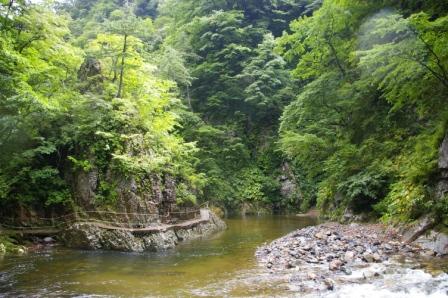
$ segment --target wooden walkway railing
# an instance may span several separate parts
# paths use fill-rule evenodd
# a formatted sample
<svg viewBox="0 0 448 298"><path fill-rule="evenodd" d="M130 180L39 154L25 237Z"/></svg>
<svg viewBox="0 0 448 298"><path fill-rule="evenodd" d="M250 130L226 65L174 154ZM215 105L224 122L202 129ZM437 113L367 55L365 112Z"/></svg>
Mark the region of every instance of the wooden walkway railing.
<svg viewBox="0 0 448 298"><path fill-rule="evenodd" d="M125 213L105 211L86 211L69 214L57 217L47 218L38 218L42 225L30 226L18 226L6 224L0 224L0 232L7 233L19 233L31 235L45 235L56 234L62 230L65 226L75 223L86 223L95 225L101 228L113 230L127 230L133 232L155 232L197 223L209 219L204 217L204 209L198 208L191 208L180 211L170 212L164 215L156 213ZM167 218L181 220L170 223L164 223ZM204 207L208 208L208 204Z"/></svg>

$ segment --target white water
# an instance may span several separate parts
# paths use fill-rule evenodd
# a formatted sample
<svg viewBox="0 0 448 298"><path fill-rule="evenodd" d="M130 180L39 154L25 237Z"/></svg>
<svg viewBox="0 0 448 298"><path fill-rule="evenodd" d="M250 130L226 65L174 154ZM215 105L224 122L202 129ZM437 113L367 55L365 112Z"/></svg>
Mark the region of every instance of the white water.
<svg viewBox="0 0 448 298"><path fill-rule="evenodd" d="M372 277L363 283L341 285L333 292L320 295L321 297L332 298L354 297L359 298L422 298L420 297L437 298L448 297L448 274L444 273L440 273L434 276L422 270L418 269L401 268L394 264L387 264L383 265L378 265L362 270L357 271L353 273L353 279L362 278L364 273L373 271L380 273L380 277ZM394 268L388 268L389 266Z"/></svg>

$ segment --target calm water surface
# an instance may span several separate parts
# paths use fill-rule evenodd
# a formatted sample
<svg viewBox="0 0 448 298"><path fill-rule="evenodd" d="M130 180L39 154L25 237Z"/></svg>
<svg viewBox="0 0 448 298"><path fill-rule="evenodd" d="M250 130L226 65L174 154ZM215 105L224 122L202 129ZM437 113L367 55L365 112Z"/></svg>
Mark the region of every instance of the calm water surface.
<svg viewBox="0 0 448 298"><path fill-rule="evenodd" d="M277 238L295 229L315 224L315 219L292 216L264 216L227 219L228 229L210 238L181 244L174 250L164 253L126 253L99 251L78 251L59 248L31 254L24 257L10 257L0 260L0 296L5 297L13 296L34 297L62 296L87 297L93 296L130 297L165 296L177 297L192 296L238 296L255 295L268 296L275 293L269 279L260 276L261 270L257 265L254 255L256 247L267 241Z"/></svg>

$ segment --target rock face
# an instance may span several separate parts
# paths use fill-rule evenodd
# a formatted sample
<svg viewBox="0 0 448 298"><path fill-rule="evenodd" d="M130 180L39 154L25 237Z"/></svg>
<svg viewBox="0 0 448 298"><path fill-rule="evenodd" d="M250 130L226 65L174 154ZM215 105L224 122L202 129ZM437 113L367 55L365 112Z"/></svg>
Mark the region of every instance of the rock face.
<svg viewBox="0 0 448 298"><path fill-rule="evenodd" d="M292 171L288 163L284 163L281 168L282 174L279 178L280 186L280 192L283 197L291 199L291 198L296 197L297 197L297 201L301 199L300 190L298 184Z"/></svg>
<svg viewBox="0 0 448 298"><path fill-rule="evenodd" d="M437 198L441 198L445 195L448 195L448 132L447 132L439 150L439 155L438 166L440 173L439 181L436 188L436 194Z"/></svg>
<svg viewBox="0 0 448 298"><path fill-rule="evenodd" d="M436 219L430 215L421 218L415 223L404 228L403 235L403 240L408 243L413 241L423 247L429 249L439 255L448 255L448 234L433 229L437 224ZM436 185L435 194L435 199L439 200L448 195L448 132L447 132L439 149L438 170L439 168L439 179Z"/></svg>
<svg viewBox="0 0 448 298"><path fill-rule="evenodd" d="M110 250L139 252L146 251L161 251L173 248L180 242L207 236L226 228L225 223L218 217L209 211L209 216L208 221L204 221L184 228L178 228L174 227L163 231L144 234L137 234L124 230L112 230L104 229L92 224L80 223L76 223L68 227L63 233L61 237L67 247L94 250L101 249Z"/></svg>
<svg viewBox="0 0 448 298"><path fill-rule="evenodd" d="M102 67L100 61L91 57L87 57L81 66L78 72L78 77L81 83L79 87L80 91L84 93L88 91L93 91L98 93L102 93L101 83L102 85L104 78L101 73Z"/></svg>

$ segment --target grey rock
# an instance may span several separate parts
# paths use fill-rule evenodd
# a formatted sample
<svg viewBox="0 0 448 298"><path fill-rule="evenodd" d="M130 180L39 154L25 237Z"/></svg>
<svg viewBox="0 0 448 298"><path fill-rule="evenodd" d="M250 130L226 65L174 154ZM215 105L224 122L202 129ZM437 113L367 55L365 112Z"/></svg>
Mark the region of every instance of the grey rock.
<svg viewBox="0 0 448 298"><path fill-rule="evenodd" d="M372 263L370 262L374 262L375 259L374 258L373 254L369 252L365 252L363 255L363 259L367 262Z"/></svg>
<svg viewBox="0 0 448 298"><path fill-rule="evenodd" d="M332 279L328 278L327 277L324 281L324 283L326 287L326 289L331 291L334 290L335 284L335 283Z"/></svg>
<svg viewBox="0 0 448 298"><path fill-rule="evenodd" d="M340 269L343 264L343 262L341 260L337 259L334 260L329 263L329 269L332 271L340 270Z"/></svg>
<svg viewBox="0 0 448 298"><path fill-rule="evenodd" d="M215 232L225 229L227 225L218 217L210 212L208 221L199 223L193 226L176 230L170 230L141 235L137 234L135 235L128 231L124 230L113 230L103 229L93 224L81 223L74 223L63 231L61 238L67 247L95 250L100 249L123 251L129 251L140 252L145 250L154 251L161 251L170 249L175 247L179 242L207 236Z"/></svg>
<svg viewBox="0 0 448 298"><path fill-rule="evenodd" d="M317 238L323 240L327 239L327 235L323 232L318 232L320 233L316 233L315 236Z"/></svg>
<svg viewBox="0 0 448 298"><path fill-rule="evenodd" d="M355 253L352 251L347 251L344 256L344 261L347 263L349 263L353 261L355 256Z"/></svg>
<svg viewBox="0 0 448 298"><path fill-rule="evenodd" d="M448 130L443 141L439 149L439 153L438 166L440 175L439 176L439 180L436 186L436 198L439 199L443 198L447 193L448 195Z"/></svg>
<svg viewBox="0 0 448 298"><path fill-rule="evenodd" d="M46 237L42 240L46 243L52 243L56 241L51 237Z"/></svg>
<svg viewBox="0 0 448 298"><path fill-rule="evenodd" d="M436 223L434 218L430 216L425 216L413 225L408 228L405 232L402 239L405 243L409 243L415 240L429 229L433 227Z"/></svg>
<svg viewBox="0 0 448 298"><path fill-rule="evenodd" d="M300 190L298 184L292 171L288 163L284 163L281 169L282 173L283 174L279 176L280 186L280 193L283 197L288 198L293 198L295 195L300 201Z"/></svg>
<svg viewBox="0 0 448 298"><path fill-rule="evenodd" d="M444 255L448 255L448 235L441 232L431 231L430 233L422 235L414 242L422 247L430 250L437 253L438 254L444 256Z"/></svg>
<svg viewBox="0 0 448 298"><path fill-rule="evenodd" d="M439 149L439 154L438 165L439 169L444 169L448 170L448 131Z"/></svg>
<svg viewBox="0 0 448 298"><path fill-rule="evenodd" d="M376 262L380 262L382 261L382 257L377 253L375 253L371 256L373 257L373 261Z"/></svg>
<svg viewBox="0 0 448 298"><path fill-rule="evenodd" d="M348 267L344 266L342 267L341 268L342 273L343 271L346 275L350 275L352 274L352 270Z"/></svg>

